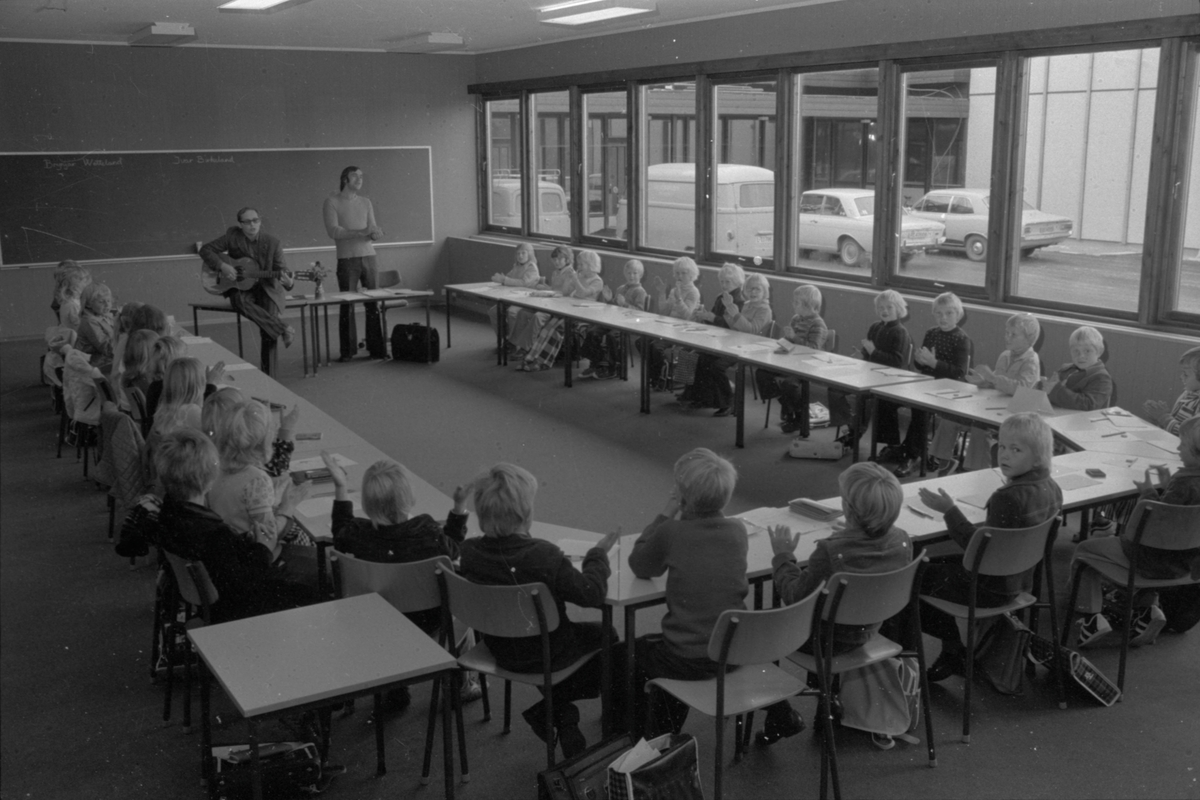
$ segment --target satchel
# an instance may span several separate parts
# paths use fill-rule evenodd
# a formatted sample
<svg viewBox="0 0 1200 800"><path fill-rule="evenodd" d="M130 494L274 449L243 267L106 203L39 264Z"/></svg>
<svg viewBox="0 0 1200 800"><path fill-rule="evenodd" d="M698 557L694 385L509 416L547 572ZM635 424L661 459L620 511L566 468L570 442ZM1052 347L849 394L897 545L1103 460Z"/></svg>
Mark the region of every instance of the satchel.
<svg viewBox="0 0 1200 800"><path fill-rule="evenodd" d="M609 766L617 756L629 749L633 743L628 734L622 734L592 746L571 760L557 764L553 768L539 773L537 777L539 800L605 800Z"/></svg>
<svg viewBox="0 0 1200 800"><path fill-rule="evenodd" d="M698 768L698 750L695 738L689 734L665 734L644 743L658 751L658 755L630 770L622 770L631 755L638 747L629 750L610 764L608 771L608 800L704 800Z"/></svg>
<svg viewBox="0 0 1200 800"><path fill-rule="evenodd" d="M976 668L997 692L1008 695L1019 695L1024 693L1024 664L1029 649L1031 630L1009 613L998 617L977 643L975 655Z"/></svg>
<svg viewBox="0 0 1200 800"><path fill-rule="evenodd" d="M788 453L791 458L804 459L839 460L844 456L844 447L840 442L834 441L825 442L797 437L790 442Z"/></svg>
<svg viewBox="0 0 1200 800"><path fill-rule="evenodd" d="M839 695L842 707L841 725L848 727L895 737L910 743L919 743L918 737L908 735L919 725L921 712L919 675L914 658L889 658L842 674Z"/></svg>
<svg viewBox="0 0 1200 800"><path fill-rule="evenodd" d="M1051 669L1055 668L1053 658L1056 648L1074 682L1091 697L1107 707L1114 705L1121 698L1121 691L1116 685L1086 658L1076 651L1067 648L1037 634L1031 634L1028 658L1033 664Z"/></svg>
<svg viewBox="0 0 1200 800"><path fill-rule="evenodd" d="M699 356L697 351L675 347L675 365L672 375L675 383L689 386L693 384Z"/></svg>
<svg viewBox="0 0 1200 800"><path fill-rule="evenodd" d="M316 793L322 776L322 770L315 743L275 742L259 744L259 765L263 798L276 798L290 800L303 795ZM252 795L252 769L249 745L233 745L212 748L214 786L212 796L223 799L248 798Z"/></svg>
<svg viewBox="0 0 1200 800"><path fill-rule="evenodd" d="M418 323L394 325L391 335L391 351L393 360L423 363L437 363L440 359L440 339L438 330Z"/></svg>

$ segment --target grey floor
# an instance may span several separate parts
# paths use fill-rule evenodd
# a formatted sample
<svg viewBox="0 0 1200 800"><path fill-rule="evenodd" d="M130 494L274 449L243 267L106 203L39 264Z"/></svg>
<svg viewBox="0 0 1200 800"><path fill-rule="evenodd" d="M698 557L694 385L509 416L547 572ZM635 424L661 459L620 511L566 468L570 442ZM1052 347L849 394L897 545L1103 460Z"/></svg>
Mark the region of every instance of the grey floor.
<svg viewBox="0 0 1200 800"><path fill-rule="evenodd" d="M147 670L153 571L117 559L106 539L105 498L83 476L72 452L56 461L48 388L37 385L38 342L0 343L0 485L0 798L198 798L198 736L178 723L161 723L162 688L149 682ZM638 414L636 384L583 382L567 390L558 371L530 375L496 367L490 330L480 316L455 316L453 344L437 366L367 361L331 365L314 378L302 378L298 353L284 353L280 379L446 492L497 460L521 463L539 477L538 518L594 531L638 531L656 514L670 487L670 465L683 451L703 444L731 457L741 474L731 511L836 493L836 474L848 463L800 462L784 457L787 439L774 427L763 431L763 406L748 397L747 447L733 448L733 421L683 410L658 393L650 416ZM1073 693L1068 711L1060 711L1044 674L1033 681L1022 698L1002 697L982 687L975 692L972 745L958 743L963 683L956 678L932 689L939 767L928 769L923 745L878 751L857 731L839 732L844 794L848 797L1043 797L1047 798L1200 797L1200 634L1192 632L1131 653L1126 700L1109 710ZM335 722L332 759L350 768L326 793L330 798L441 797L439 758L432 786L418 786L426 690L417 689L412 709L387 722L388 776L374 778L374 736L365 711ZM534 797L534 776L544 763L540 744L518 718L511 734L502 735L499 717L484 725L477 703L467 709L472 781L457 788L461 798ZM818 781L818 749L807 732L725 769L727 798L813 797ZM711 787L712 721L693 715L686 728L699 738L703 782ZM585 702L583 730L591 742L599 736L598 705ZM1116 673L1116 650L1102 649L1088 654L1110 676ZM232 348L233 326L214 324L203 331ZM1062 585L1071 545L1061 541L1054 562ZM660 615L652 610L639 617L639 632L653 629ZM516 689L516 711L532 703L532 693ZM424 317L412 310L391 315L393 322ZM234 741L244 735L235 724L220 734ZM795 700L810 721L812 700Z"/></svg>

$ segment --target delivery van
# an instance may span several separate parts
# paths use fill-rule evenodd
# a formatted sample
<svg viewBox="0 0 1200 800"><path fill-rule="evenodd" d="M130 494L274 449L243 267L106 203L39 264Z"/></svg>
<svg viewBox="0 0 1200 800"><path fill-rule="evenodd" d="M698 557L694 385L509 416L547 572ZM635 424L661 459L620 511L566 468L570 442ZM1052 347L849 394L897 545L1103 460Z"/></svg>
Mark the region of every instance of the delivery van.
<svg viewBox="0 0 1200 800"><path fill-rule="evenodd" d="M533 209L537 215L536 223L529 227L533 233L567 237L571 236L571 223L566 193L560 185L552 181L538 180L540 207ZM493 178L490 212L490 224L516 228L521 228L521 210L522 196L520 179L515 177Z"/></svg>

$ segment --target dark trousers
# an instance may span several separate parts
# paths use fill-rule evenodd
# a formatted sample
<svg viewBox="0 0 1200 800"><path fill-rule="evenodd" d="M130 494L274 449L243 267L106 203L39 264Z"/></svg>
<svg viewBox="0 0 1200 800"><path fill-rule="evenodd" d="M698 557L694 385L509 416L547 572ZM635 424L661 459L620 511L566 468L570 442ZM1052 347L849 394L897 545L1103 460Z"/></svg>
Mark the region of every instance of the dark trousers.
<svg viewBox="0 0 1200 800"><path fill-rule="evenodd" d="M716 676L719 665L708 658L690 659L679 656L671 650L662 635L658 634L638 638L634 645L635 649L636 669L634 687L635 697L628 700L635 703L635 731L631 732L636 737L640 731L647 739L664 733L681 730L688 716L688 706L665 692L655 690L648 694L643 689L648 680L659 678L686 680L705 680Z"/></svg>
<svg viewBox="0 0 1200 800"><path fill-rule="evenodd" d="M603 673L601 656L598 654L577 671L554 687L554 716L556 725L563 721L579 718L568 710L573 701L600 697ZM574 629L574 640L578 655L602 647L602 624L594 622L568 622ZM611 662L616 670L625 663L625 644L619 641L615 629L610 628ZM614 689L614 713L616 719L623 719L623 699L624 681L615 679L611 682ZM543 701L539 701L524 712L526 717L543 713L542 706Z"/></svg>
<svg viewBox="0 0 1200 800"><path fill-rule="evenodd" d="M360 282L367 289L377 289L376 256L337 259L336 275L339 291L357 291ZM377 302L364 303L365 311L365 336L368 352L372 358L384 358L387 353ZM354 357L358 348L358 339L355 308L353 304L342 304L339 308L339 332L340 354L343 358Z"/></svg>
<svg viewBox="0 0 1200 800"><path fill-rule="evenodd" d="M255 324L261 331L261 344L260 348L261 368L264 374L271 374L277 339L283 336L287 326L280 316L281 311L271 298L257 283L252 289L247 291L232 289L225 293L232 307L240 314Z"/></svg>
<svg viewBox="0 0 1200 800"><path fill-rule="evenodd" d="M970 574L962 565L961 556L950 555L936 557L922 572L921 593L964 605L969 604ZM921 604L921 627L924 632L942 640L944 646L960 649L963 645L956 621L954 617L927 604ZM980 586L977 590L977 608L991 608L1002 605L1012 600L1011 596L990 591Z"/></svg>
<svg viewBox="0 0 1200 800"><path fill-rule="evenodd" d="M692 399L708 407L717 408L726 408L732 404L733 390L726 372L728 368L736 364L736 360L718 357L708 354L701 354L698 359L691 394Z"/></svg>

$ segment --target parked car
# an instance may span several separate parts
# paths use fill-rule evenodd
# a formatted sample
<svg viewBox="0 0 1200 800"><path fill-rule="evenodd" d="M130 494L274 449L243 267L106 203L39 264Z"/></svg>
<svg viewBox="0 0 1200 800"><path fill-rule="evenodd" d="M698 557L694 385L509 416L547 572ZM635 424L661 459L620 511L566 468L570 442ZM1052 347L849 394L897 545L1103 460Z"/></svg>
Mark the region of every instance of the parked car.
<svg viewBox="0 0 1200 800"><path fill-rule="evenodd" d="M831 188L805 192L801 195L796 236L798 247L802 258L807 250L837 254L846 266L856 266L870 250L873 239L875 208L875 192L869 189L841 188ZM942 244L945 240L943 225L904 214L901 220L901 262L906 263L919 253Z"/></svg>
<svg viewBox="0 0 1200 800"><path fill-rule="evenodd" d="M943 248L963 251L971 261L982 261L986 260L990 194L988 189L955 188L931 191L918 200L913 206L912 213L917 216L945 224L946 240ZM1025 202L1022 214L1021 255L1027 257L1037 249L1058 243L1070 237L1073 229L1073 219L1044 212Z"/></svg>
<svg viewBox="0 0 1200 800"><path fill-rule="evenodd" d="M554 181L538 180L540 208L534 209L538 217L536 224L530 227L533 232L549 235L569 237L571 233L571 223L567 199L564 189ZM522 196L519 178L502 177L492 179L492 202L489 210L491 224L499 226L521 228Z"/></svg>

